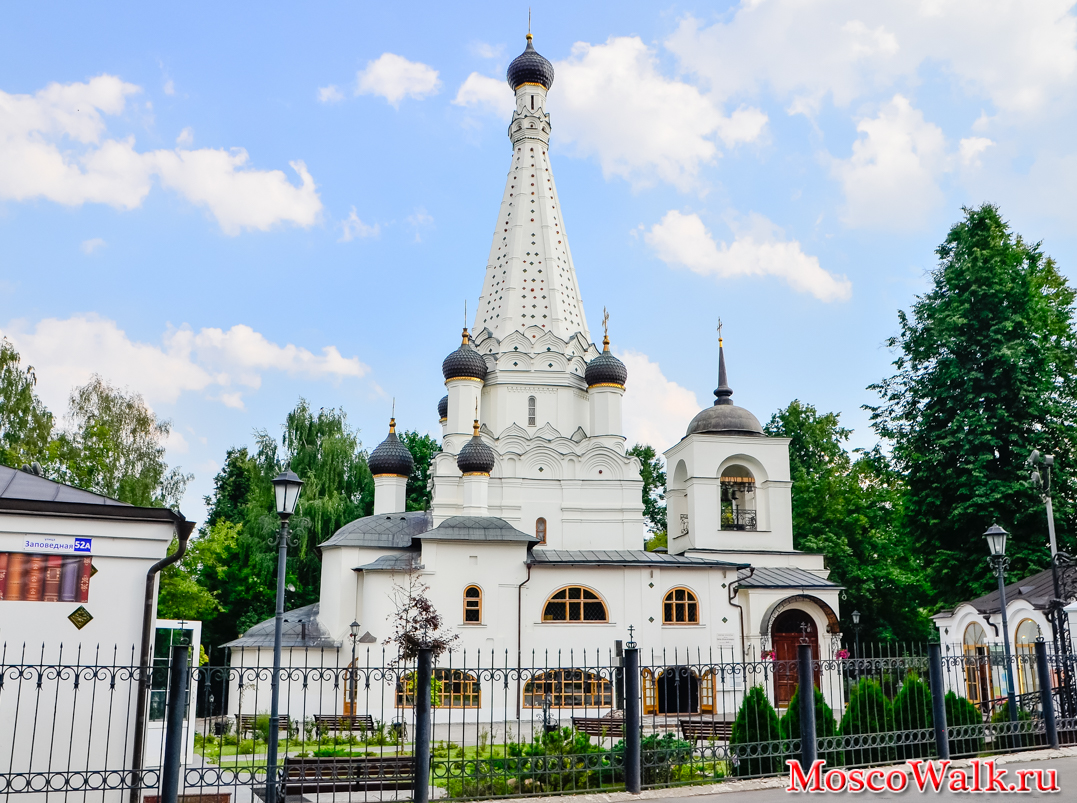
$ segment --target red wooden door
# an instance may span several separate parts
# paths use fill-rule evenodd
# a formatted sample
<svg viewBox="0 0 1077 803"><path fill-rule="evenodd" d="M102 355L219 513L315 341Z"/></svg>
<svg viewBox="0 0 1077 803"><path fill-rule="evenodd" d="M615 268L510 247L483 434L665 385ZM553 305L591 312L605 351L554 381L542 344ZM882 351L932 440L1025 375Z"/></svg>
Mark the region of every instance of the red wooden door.
<svg viewBox="0 0 1077 803"><path fill-rule="evenodd" d="M798 678L796 661L798 646L806 640L811 646L813 659L819 660L819 643L817 629L813 620L807 613L797 610L790 610L779 615L774 621L771 638L775 655L774 674L777 703L779 707L787 707L798 684ZM818 688L820 681L820 672L817 666L814 672L814 683Z"/></svg>

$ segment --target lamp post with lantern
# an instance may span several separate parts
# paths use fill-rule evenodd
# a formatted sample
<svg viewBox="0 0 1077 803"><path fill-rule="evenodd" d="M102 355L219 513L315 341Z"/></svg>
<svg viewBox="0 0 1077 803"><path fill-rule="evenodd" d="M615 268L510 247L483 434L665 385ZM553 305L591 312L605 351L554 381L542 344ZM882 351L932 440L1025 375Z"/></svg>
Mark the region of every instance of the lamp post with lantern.
<svg viewBox="0 0 1077 803"><path fill-rule="evenodd" d="M855 635L855 643L856 647L855 658L859 659L859 654L860 640L859 636L860 628L860 621L861 615L858 610L854 610L851 614Z"/></svg>
<svg viewBox="0 0 1077 803"><path fill-rule="evenodd" d="M294 513L303 482L293 471L286 470L273 479L276 509L281 521L281 528L275 538L278 548L277 582L273 661L273 672L271 678L271 695L269 725L267 738L266 787L266 803L277 803L277 774L279 734L279 703L282 633L285 593L287 549L290 535L289 520Z"/></svg>
<svg viewBox="0 0 1077 803"><path fill-rule="evenodd" d="M357 688L356 665L356 648L360 633L361 627L360 623L353 620L349 628L352 645L351 656L351 663L349 669L349 675L350 699L351 707L348 713L354 717L356 713L356 698Z"/></svg>
<svg viewBox="0 0 1077 803"><path fill-rule="evenodd" d="M1003 637L1009 717L1011 722L1017 722L1017 711L1013 675L1012 659L1009 639L1007 607L1005 589L1005 570L1009 563L1009 559L1005 556L1007 532L997 524L993 524L983 535L987 541L990 553L990 559L996 571L999 587Z"/></svg>

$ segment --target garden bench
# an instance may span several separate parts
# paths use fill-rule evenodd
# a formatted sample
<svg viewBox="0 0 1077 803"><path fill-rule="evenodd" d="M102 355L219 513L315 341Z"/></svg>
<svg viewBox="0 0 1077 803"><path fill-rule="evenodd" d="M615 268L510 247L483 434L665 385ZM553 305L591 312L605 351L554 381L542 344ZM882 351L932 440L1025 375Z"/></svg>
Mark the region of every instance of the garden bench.
<svg viewBox="0 0 1077 803"><path fill-rule="evenodd" d="M301 758L289 756L285 758L283 770L283 795L288 796L327 792L413 788L415 782L415 756L364 757L358 756Z"/></svg>
<svg viewBox="0 0 1077 803"><path fill-rule="evenodd" d="M695 742L706 740L712 740L729 741L733 723L729 721L717 720L678 720L678 725L684 740Z"/></svg>
<svg viewBox="0 0 1077 803"><path fill-rule="evenodd" d="M354 715L314 715L313 717L316 727L321 731L351 731L372 732L374 728L374 721L372 716L368 714L356 714Z"/></svg>
<svg viewBox="0 0 1077 803"><path fill-rule="evenodd" d="M236 714L237 724L237 734L238 738L242 738L244 733L251 733L255 730L258 717L267 715L245 714ZM282 714L278 716L279 730L288 731L290 723L287 714Z"/></svg>
<svg viewBox="0 0 1077 803"><path fill-rule="evenodd" d="M610 737L624 737L624 723L622 719L617 719L601 717L572 717L572 727L576 730L589 736Z"/></svg>

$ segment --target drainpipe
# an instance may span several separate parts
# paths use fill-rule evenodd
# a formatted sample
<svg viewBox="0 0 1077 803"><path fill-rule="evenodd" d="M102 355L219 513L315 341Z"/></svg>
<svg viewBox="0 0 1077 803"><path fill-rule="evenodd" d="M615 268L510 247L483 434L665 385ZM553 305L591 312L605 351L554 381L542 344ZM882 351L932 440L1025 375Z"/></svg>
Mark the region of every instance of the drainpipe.
<svg viewBox="0 0 1077 803"><path fill-rule="evenodd" d="M132 783L130 791L130 803L139 803L141 795L141 777L143 766L144 738L148 691L150 683L150 667L154 613L154 596L156 575L164 568L181 560L185 553L189 538L194 528L194 522L188 522L180 514L176 514L176 533L178 540L178 547L176 552L153 564L147 571L140 656L140 669L137 695L133 753L132 758Z"/></svg>
<svg viewBox="0 0 1077 803"><path fill-rule="evenodd" d="M735 582L729 585L728 600L731 605L738 608L740 625L740 631L742 651L742 663L746 662L746 641L744 623L744 614L743 607L738 603L734 602L734 599L739 590L739 582ZM755 566L749 566L747 575L737 580L750 579L754 574L755 570Z"/></svg>
<svg viewBox="0 0 1077 803"><path fill-rule="evenodd" d="M523 582L518 585L517 630L517 644L518 648L517 673L516 714L518 721L521 715L521 702L522 698L521 691L522 659L522 587L529 582L531 574L532 565L528 561L527 566L527 577Z"/></svg>

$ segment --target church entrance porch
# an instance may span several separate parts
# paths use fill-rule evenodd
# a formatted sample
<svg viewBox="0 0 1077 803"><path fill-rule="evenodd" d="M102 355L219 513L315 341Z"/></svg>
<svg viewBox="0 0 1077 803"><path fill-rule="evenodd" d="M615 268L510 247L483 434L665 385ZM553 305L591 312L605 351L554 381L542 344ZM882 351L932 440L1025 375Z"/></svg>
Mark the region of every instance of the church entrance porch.
<svg viewBox="0 0 1077 803"><path fill-rule="evenodd" d="M776 617L772 626L771 639L773 646L775 663L774 674L776 699L779 708L787 707L797 686L797 648L802 643L811 644L813 660L820 659L818 629L813 619L807 612L791 608ZM820 683L820 671L817 666L814 673L814 683L818 687Z"/></svg>

